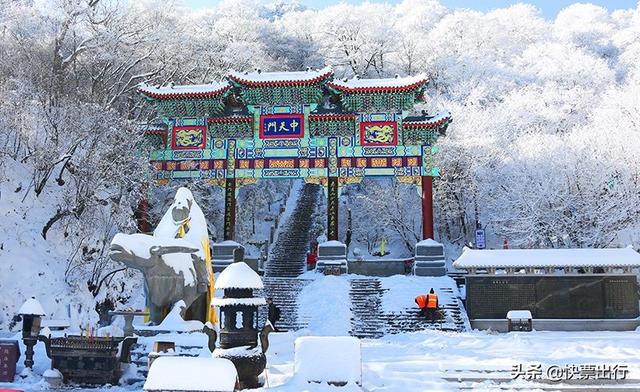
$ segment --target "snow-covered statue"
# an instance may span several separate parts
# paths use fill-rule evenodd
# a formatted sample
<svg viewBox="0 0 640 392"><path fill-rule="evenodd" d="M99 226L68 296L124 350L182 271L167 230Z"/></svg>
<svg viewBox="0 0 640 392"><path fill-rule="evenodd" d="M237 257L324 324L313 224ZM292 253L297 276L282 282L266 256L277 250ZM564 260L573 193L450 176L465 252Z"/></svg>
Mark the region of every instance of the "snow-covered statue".
<svg viewBox="0 0 640 392"><path fill-rule="evenodd" d="M170 308L178 301L183 300L188 308L186 317L216 323L215 314L208 305L213 293L213 274L211 270L207 224L203 212L195 201L191 192L182 186L176 193L173 203L164 215L152 235L118 233L112 240L109 254L111 258L128 266L142 271L145 281L145 289L151 320L156 324L160 324Z"/></svg>

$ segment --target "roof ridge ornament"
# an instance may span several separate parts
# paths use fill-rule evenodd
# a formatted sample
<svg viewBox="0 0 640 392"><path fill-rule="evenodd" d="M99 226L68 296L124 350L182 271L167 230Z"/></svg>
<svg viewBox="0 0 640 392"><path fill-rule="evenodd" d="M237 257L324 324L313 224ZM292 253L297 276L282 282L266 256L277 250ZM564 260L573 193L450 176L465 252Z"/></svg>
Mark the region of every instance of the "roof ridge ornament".
<svg viewBox="0 0 640 392"><path fill-rule="evenodd" d="M209 98L216 97L226 94L230 90L231 86L227 81L209 83L197 85L177 85L171 81L164 85L160 84L152 85L141 83L137 86L139 92L152 99L157 99L161 100L172 99Z"/></svg>
<svg viewBox="0 0 640 392"><path fill-rule="evenodd" d="M323 85L329 81L333 76L333 70L329 67L325 67L319 70L313 70L310 66L306 70L290 71L267 71L263 72L258 68L251 72L241 72L230 70L226 76L227 80L236 86L243 86L249 88L280 87L293 87L316 86Z"/></svg>

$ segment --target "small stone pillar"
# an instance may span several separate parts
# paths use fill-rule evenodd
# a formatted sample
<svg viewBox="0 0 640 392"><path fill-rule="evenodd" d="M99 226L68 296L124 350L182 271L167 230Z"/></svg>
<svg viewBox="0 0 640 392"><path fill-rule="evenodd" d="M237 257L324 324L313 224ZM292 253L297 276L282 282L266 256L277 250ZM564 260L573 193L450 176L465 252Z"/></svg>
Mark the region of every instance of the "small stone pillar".
<svg viewBox="0 0 640 392"><path fill-rule="evenodd" d="M415 250L415 260L413 269L414 275L421 276L444 276L446 272L445 258L443 245L432 239L427 239L417 243Z"/></svg>
<svg viewBox="0 0 640 392"><path fill-rule="evenodd" d="M221 273L216 282L216 288L225 290L223 298L213 298L212 305L219 307L221 312L220 348L216 348L213 353L214 357L227 359L234 363L242 389L249 388L256 388L261 386L258 377L266 367L266 357L258 345L258 312L259 306L266 306L265 298L253 296L253 289L263 289L263 285L259 276L245 262L237 262L230 265Z"/></svg>
<svg viewBox="0 0 640 392"><path fill-rule="evenodd" d="M318 247L318 255L316 263L316 271L328 275L339 275L344 273L348 273L347 248L344 243L335 240L321 243Z"/></svg>
<svg viewBox="0 0 640 392"><path fill-rule="evenodd" d="M212 264L213 272L221 272L228 266L235 262L244 261L245 250L244 246L234 241L227 240L220 243L216 243L211 246L212 254Z"/></svg>

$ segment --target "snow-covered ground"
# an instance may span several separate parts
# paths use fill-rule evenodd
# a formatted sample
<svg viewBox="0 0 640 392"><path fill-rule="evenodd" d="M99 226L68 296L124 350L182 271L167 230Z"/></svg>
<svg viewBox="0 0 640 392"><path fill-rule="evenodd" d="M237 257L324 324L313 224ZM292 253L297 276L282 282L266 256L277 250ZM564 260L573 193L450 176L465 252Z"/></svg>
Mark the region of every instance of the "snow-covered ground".
<svg viewBox="0 0 640 392"><path fill-rule="evenodd" d="M354 385L339 389L325 384L308 384L294 375L295 360L294 349L296 338L304 336L345 336L350 328L349 279L357 276L325 276L308 273L303 276L314 280L299 293L303 316L308 317L308 327L300 331L269 334L268 367L264 377L266 384L260 391L270 390L283 392L340 390L393 391L454 391L464 387L485 390L495 389L500 387L529 389L535 387L552 388L561 385L548 379L547 369L556 366L562 369L571 369L576 379L581 368L626 366L628 383L623 385L631 390L640 390L640 340L636 331L622 332L519 332L502 334L485 331L458 332L424 331L385 336L380 339L361 339L362 373L362 389ZM381 279L383 287L388 290L383 297L383 308L389 310L411 307L414 295L430 289L450 285L449 278L434 278L396 276ZM36 348L36 364L32 375L13 384L0 384L0 388L11 386L28 390L39 390L47 387L41 376L50 365L41 342ZM155 338L142 338L140 342L150 350L154 340L169 340L183 346L206 346L206 338L203 333L159 335ZM541 370L540 380L537 385L523 380L524 374L512 381L514 366L525 371L539 365ZM137 384L132 386L93 389L97 391L139 391L143 387ZM202 349L200 356L210 356L208 350ZM23 371L22 357L17 372ZM335 352L337 359L344 352Z"/></svg>
<svg viewBox="0 0 640 392"><path fill-rule="evenodd" d="M352 313L350 308L349 295L350 285L348 280L343 276L322 276L312 271L302 275L311 278L318 277L301 291L298 302L299 312L299 317L303 317L309 319L309 330L307 331L309 335L338 336L346 335L350 329L350 320Z"/></svg>
<svg viewBox="0 0 640 392"><path fill-rule="evenodd" d="M548 379L545 373L548 366L586 365L603 366L626 365L628 369L627 379L638 381L627 385L632 390L640 389L640 340L637 332L542 332L495 334L488 332L448 333L436 331L420 332L389 336L374 340L362 340L362 365L363 389L369 391L454 391L464 386L482 389L490 389L506 385L512 388L535 385L525 383L522 376L511 382L513 366L522 365L525 370L531 365L542 364L542 379ZM327 385L304 384L293 378L294 360L294 341L302 333L271 333L266 378L269 384L258 390L288 391L322 391L335 389ZM48 363L41 343L36 350L36 363L33 376L12 384L0 384L0 388L13 387L29 390L40 390L47 387L39 375L47 368ZM499 384L491 381L475 384L468 382L446 381L460 377L483 377L506 380L509 384ZM97 388L92 390L129 391L141 390L140 384L128 387ZM359 390L351 385L339 391ZM546 387L560 385L547 381ZM305 335L314 331L304 331ZM19 371L23 368L20 362Z"/></svg>
<svg viewBox="0 0 640 392"><path fill-rule="evenodd" d="M512 366L522 364L525 369L531 364L542 364L542 370L552 365L627 365L629 370L627 379L640 379L640 343L636 332L542 332L495 334L477 331L466 333L447 333L436 331L420 332L389 336L374 340L362 340L363 389L371 391L418 391L457 390L462 386L470 386L469 382L461 384L444 380L474 373L478 376L510 379ZM293 345L296 335L289 333L274 335L270 346L268 376L272 390L295 391L300 389L290 383L293 366ZM475 387L491 388L498 385L489 381ZM310 385L308 390L327 390L326 386ZM514 380L512 387L522 386L522 380ZM495 372L482 374L481 370ZM640 381L635 384L636 391L640 385Z"/></svg>
<svg viewBox="0 0 640 392"><path fill-rule="evenodd" d="M60 194L48 188L44 190L41 198L36 197L32 192L24 193L30 185L30 178L25 166L8 159L4 164L8 172L14 174L12 179L0 179L0 227L2 234L0 241L0 327L6 327L10 322L12 317L24 301L33 296L41 302L47 315L56 318L66 316L65 308L70 303L76 305L92 302L89 293L78 282L66 283L64 274L71 249L65 246L65 239L55 231L49 233L49 241L44 240L40 233L49 218L55 214L57 203L63 203ZM42 202L46 198L49 202Z"/></svg>

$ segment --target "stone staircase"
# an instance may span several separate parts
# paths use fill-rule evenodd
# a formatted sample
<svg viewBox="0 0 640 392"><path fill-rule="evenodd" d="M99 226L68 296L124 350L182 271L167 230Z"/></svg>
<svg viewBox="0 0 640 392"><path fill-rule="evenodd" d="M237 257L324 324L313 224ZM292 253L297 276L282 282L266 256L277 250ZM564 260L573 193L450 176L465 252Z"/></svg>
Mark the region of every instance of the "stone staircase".
<svg viewBox="0 0 640 392"><path fill-rule="evenodd" d="M350 300L351 298L353 316L351 323L352 327L351 335L361 338L378 338L386 334L394 334L429 329L435 329L447 331L463 331L471 329L460 299L454 296L453 288L449 287L436 288L436 292L441 294L441 298L450 298L450 300L440 304L440 310L443 316L440 322L431 323L420 316L418 308L409 308L389 313L384 312L381 306L383 293L387 290L382 288L380 280L376 278L357 278L351 280Z"/></svg>
<svg viewBox="0 0 640 392"><path fill-rule="evenodd" d="M317 205L320 190L319 186L311 184L305 184L302 188L295 207L289 219L283 224L267 261L263 279L264 291L257 293L266 298L272 298L275 305L279 307L281 312L281 318L275 325L281 331L294 330L305 328L308 324L308 316L301 315L298 308L298 295L310 281L296 278L305 271L305 260L310 241L310 232L312 225L312 217ZM260 326L266 322L267 314L267 307L262 307L259 314Z"/></svg>
<svg viewBox="0 0 640 392"><path fill-rule="evenodd" d="M408 332L412 332L427 329L436 329L446 331L455 331L459 332L471 330L465 311L460 299L453 295L453 289L450 287L440 287L435 289L436 293L440 294L440 298L448 297L450 300L439 304L442 317L440 321L432 323L421 316L417 308L404 309L399 312L395 312L383 315L383 319L387 320L388 328L388 333L393 334Z"/></svg>
<svg viewBox="0 0 640 392"><path fill-rule="evenodd" d="M286 278L266 277L262 279L265 289L261 292L257 290L257 294L266 298L272 298L274 303L281 311L281 319L275 324L279 331L297 330L307 327L309 318L299 312L297 300L299 294L306 285L310 283L309 280L294 278ZM259 311L259 325L264 325L267 318L267 307L262 306Z"/></svg>
<svg viewBox="0 0 640 392"><path fill-rule="evenodd" d="M305 260L310 240L309 234L312 224L312 216L316 208L317 203L320 190L319 186L312 184L305 184L302 188L295 208L288 220L284 224L272 249L266 264L264 277L295 277L301 274L305 271Z"/></svg>
<svg viewBox="0 0 640 392"><path fill-rule="evenodd" d="M350 293L351 307L353 315L351 322L351 335L360 338L379 338L384 335L382 315L382 298L384 291L381 286L380 280L375 278L364 278L360 279L352 279Z"/></svg>

